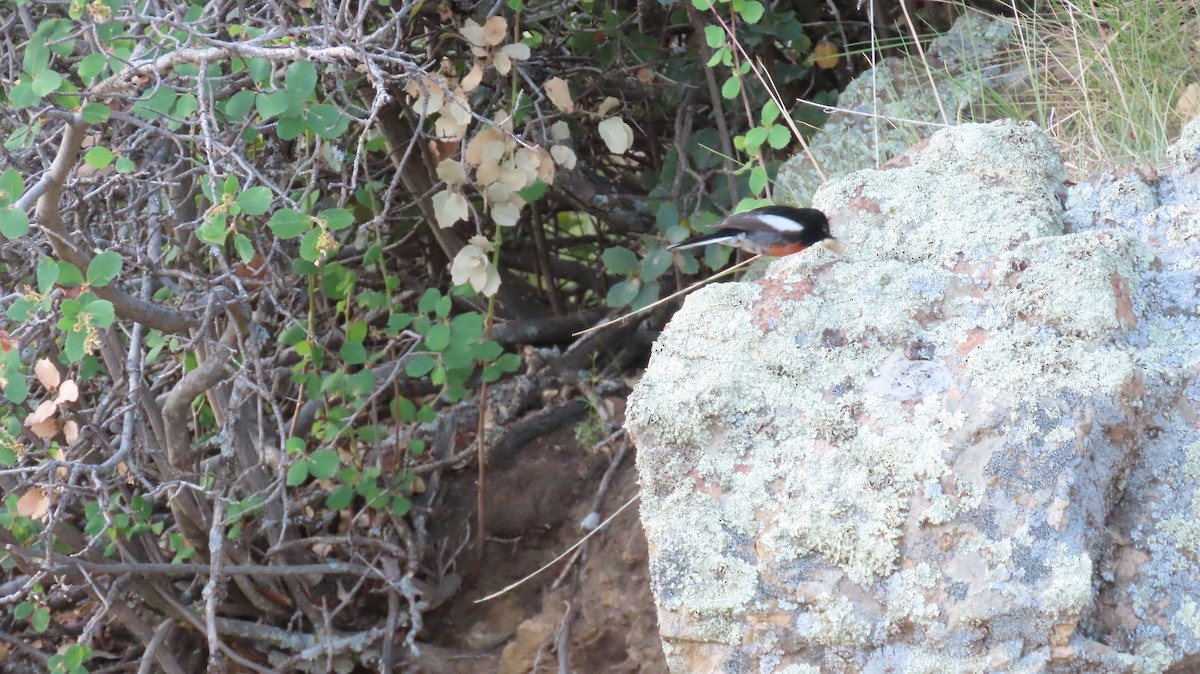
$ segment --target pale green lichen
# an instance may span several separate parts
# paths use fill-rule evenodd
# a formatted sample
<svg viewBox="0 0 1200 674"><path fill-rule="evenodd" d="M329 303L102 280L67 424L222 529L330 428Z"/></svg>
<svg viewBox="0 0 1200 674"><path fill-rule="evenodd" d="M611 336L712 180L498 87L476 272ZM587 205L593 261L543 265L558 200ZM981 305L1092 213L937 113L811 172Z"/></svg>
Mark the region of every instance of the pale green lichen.
<svg viewBox="0 0 1200 674"><path fill-rule="evenodd" d="M828 646L839 645L865 645L870 642L872 631L872 623L858 615L856 605L845 596L824 596L815 601L809 614L812 620L809 638L814 643Z"/></svg>
<svg viewBox="0 0 1200 674"><path fill-rule="evenodd" d="M1041 603L1046 610L1063 615L1079 615L1091 604L1093 593L1093 574L1094 566L1090 555L1085 552L1070 554L1064 544L1059 544L1054 557L1048 561L1051 575L1051 583L1040 592Z"/></svg>
<svg viewBox="0 0 1200 674"><path fill-rule="evenodd" d="M940 573L927 563L923 562L911 568L901 570L889 578L884 603L885 608L884 617L886 628L890 633L896 633L912 625L927 629L934 629L938 624L937 620L941 613L939 606L933 601L928 601L927 592L935 589Z"/></svg>

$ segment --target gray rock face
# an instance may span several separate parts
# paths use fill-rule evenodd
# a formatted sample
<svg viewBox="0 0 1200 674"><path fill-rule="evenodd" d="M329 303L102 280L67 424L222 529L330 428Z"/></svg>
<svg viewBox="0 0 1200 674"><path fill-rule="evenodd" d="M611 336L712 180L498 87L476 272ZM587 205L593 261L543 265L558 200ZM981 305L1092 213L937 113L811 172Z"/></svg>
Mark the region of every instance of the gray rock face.
<svg viewBox="0 0 1200 674"><path fill-rule="evenodd" d="M668 326L630 403L627 424L638 444L643 523L651 546L651 569L667 658L675 672L1129 672L1192 671L1200 646L1200 393L1195 374L1200 363L1200 177L1183 164L1150 182L1135 175L1104 176L1064 191L1062 166L1045 136L1030 123L1000 122L941 130L887 169L856 172L819 189L814 204L832 214L848 251L840 258L820 248L776 262L758 282L713 285L692 295Z"/></svg>

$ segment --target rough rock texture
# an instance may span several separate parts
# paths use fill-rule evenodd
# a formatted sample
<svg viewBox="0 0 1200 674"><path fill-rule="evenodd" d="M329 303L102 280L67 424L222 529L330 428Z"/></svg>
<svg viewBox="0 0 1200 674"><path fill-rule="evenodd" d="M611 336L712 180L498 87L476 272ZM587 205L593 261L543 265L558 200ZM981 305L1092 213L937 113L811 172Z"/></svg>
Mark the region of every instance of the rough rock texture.
<svg viewBox="0 0 1200 674"><path fill-rule="evenodd" d="M1104 176L1065 190L1061 163L1044 135L1030 123L1002 122L940 131L884 170L860 171L822 187L814 202L834 216L849 250L841 258L818 248L775 263L759 282L715 284L692 295L667 328L630 403L627 426L638 442L643 522L651 548L650 566L667 660L674 672L1123 672L1200 671L1200 389L1195 380L1200 361L1200 173L1190 173L1199 128L1173 154L1181 164L1159 177Z"/></svg>
<svg viewBox="0 0 1200 674"><path fill-rule="evenodd" d="M832 112L821 129L809 141L815 156L819 158L826 178L839 178L866 166L876 166L900 154L938 127L913 120L941 120L937 97L951 122L986 121L987 113L984 104L995 90L1024 87L1025 71L1021 60L1003 55L1013 30L1012 22L971 11L957 20L950 31L933 41L926 58L885 58L879 67L862 74L838 95L838 111ZM825 181L803 154L798 154L780 168L775 197L783 203L807 205L816 189ZM936 87L937 96L931 95L930 75Z"/></svg>

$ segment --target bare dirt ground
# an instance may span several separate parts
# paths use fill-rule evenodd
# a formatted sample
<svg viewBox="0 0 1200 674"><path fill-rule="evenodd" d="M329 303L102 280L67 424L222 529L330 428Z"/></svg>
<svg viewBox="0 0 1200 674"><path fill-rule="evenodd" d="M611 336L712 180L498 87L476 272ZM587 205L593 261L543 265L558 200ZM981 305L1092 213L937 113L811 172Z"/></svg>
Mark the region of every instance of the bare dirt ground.
<svg viewBox="0 0 1200 674"><path fill-rule="evenodd" d="M470 531L476 506L476 482L474 466L450 477L430 535L444 549L437 562L456 583L455 573L463 578L456 595L428 615L419 671L434 674L561 672L581 673L660 674L667 673L657 629L657 617L649 587L646 542L633 504L585 544L577 559L563 561L515 589L483 604L475 601L530 574L584 536L580 524L591 511L602 479L615 459L619 445L597 454L577 443L573 427L565 427L526 445L509 465L491 466L486 477L486 513L489 537L482 563L477 562ZM603 520L638 493L632 446L611 473L598 510Z"/></svg>

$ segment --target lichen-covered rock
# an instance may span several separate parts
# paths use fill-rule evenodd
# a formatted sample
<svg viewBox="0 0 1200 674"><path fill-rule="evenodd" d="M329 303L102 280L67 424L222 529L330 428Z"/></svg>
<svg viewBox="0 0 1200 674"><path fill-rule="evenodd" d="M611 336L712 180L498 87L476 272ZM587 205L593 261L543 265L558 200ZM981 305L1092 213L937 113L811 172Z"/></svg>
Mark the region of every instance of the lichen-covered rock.
<svg viewBox="0 0 1200 674"><path fill-rule="evenodd" d="M643 523L651 546L651 570L667 657L675 672L1158 672L1200 661L1200 401L1195 375L1200 363L1200 181L1183 163L1157 180L1108 176L1064 190L1062 166L1046 137L1030 123L1000 122L942 130L887 169L857 172L821 188L814 202L832 215L848 250L841 258L820 248L776 262L759 282L712 285L691 296L663 334L630 404L627 424L638 444Z"/></svg>

